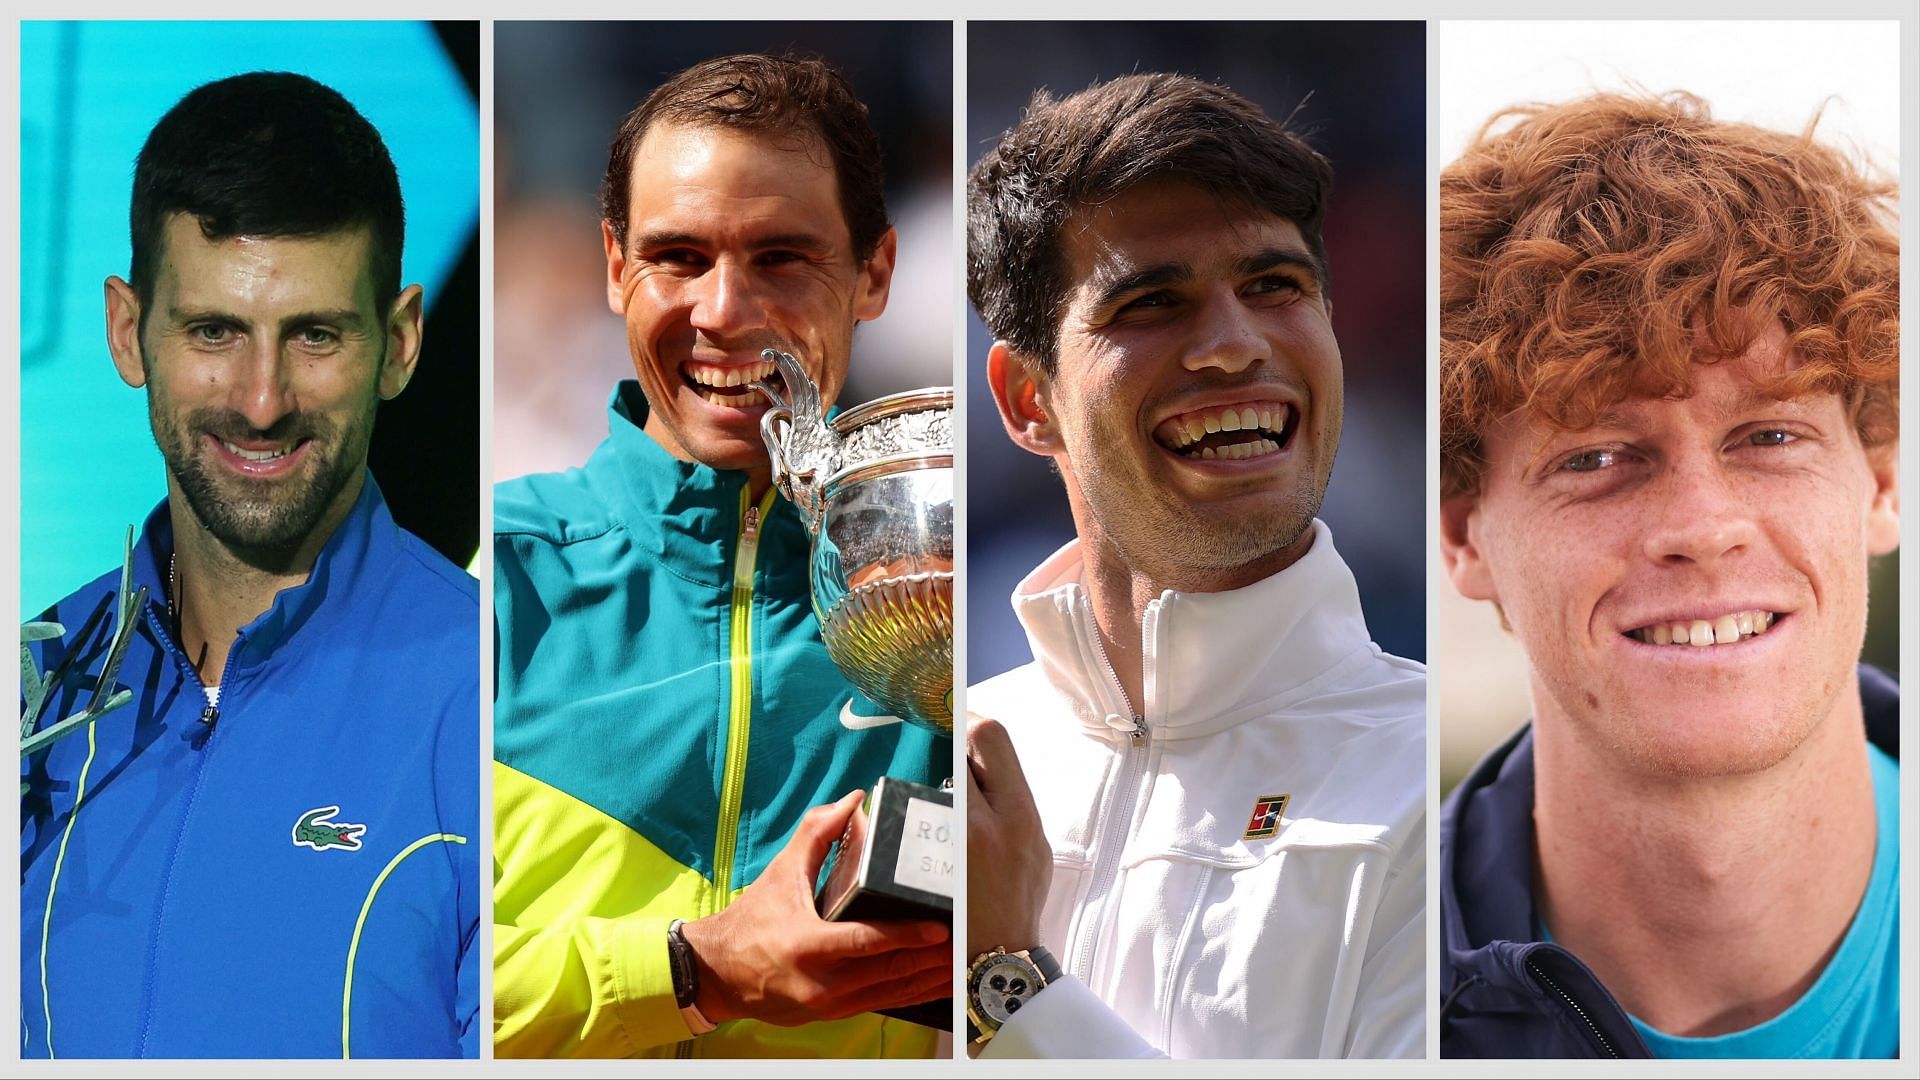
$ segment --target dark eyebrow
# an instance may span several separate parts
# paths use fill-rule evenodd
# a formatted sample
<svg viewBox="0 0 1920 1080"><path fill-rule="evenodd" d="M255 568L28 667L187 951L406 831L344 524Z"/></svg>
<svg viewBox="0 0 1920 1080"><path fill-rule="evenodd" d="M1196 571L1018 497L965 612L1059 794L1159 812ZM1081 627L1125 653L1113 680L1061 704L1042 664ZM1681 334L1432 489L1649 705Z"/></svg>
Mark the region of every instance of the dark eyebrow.
<svg viewBox="0 0 1920 1080"><path fill-rule="evenodd" d="M1236 262L1236 269L1240 276L1253 276L1284 267L1299 268L1312 274L1316 283L1325 285L1320 265L1306 250L1287 247L1267 249L1244 258Z"/></svg>
<svg viewBox="0 0 1920 1080"><path fill-rule="evenodd" d="M335 325L348 329L361 330L366 329L367 323L359 311L351 309L335 309L303 312L290 316L282 321L282 327L299 327L317 325Z"/></svg>
<svg viewBox="0 0 1920 1080"><path fill-rule="evenodd" d="M827 240L808 232L788 232L753 238L750 243L751 250L792 249L814 254L830 253L831 245ZM683 231L657 231L634 236L633 251L660 250L682 247L701 249L710 246L711 241L698 235Z"/></svg>
<svg viewBox="0 0 1920 1080"><path fill-rule="evenodd" d="M1095 312L1104 310L1128 294L1173 286L1191 280L1194 275L1192 267L1185 263L1165 263L1140 269L1102 283L1103 273L1096 272L1091 283L1097 290L1092 308Z"/></svg>
<svg viewBox="0 0 1920 1080"><path fill-rule="evenodd" d="M349 329L364 330L369 324L360 311L353 309L323 309L296 313L281 320L281 329L317 325L334 325ZM166 315L170 325L183 326L198 322L215 322L246 330L250 325L248 321L233 314L213 309L191 309L169 308Z"/></svg>

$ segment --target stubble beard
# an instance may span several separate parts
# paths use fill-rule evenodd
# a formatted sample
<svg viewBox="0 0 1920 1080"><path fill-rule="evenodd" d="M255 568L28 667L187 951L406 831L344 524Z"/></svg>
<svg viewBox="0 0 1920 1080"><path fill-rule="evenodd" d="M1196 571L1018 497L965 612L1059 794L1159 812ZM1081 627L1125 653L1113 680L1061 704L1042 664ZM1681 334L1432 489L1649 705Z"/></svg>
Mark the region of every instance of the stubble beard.
<svg viewBox="0 0 1920 1080"><path fill-rule="evenodd" d="M238 412L222 409L199 409L187 415L183 425L175 426L153 408L150 394L150 414L156 443L169 471L197 521L225 547L248 560L271 559L296 549L312 534L337 497L363 468L377 401L377 395L343 427L320 415L292 412L264 432L255 430ZM219 474L223 467L207 460L212 451L201 444L200 432L227 439L310 440L306 452L310 459L301 466L304 474L269 481Z"/></svg>

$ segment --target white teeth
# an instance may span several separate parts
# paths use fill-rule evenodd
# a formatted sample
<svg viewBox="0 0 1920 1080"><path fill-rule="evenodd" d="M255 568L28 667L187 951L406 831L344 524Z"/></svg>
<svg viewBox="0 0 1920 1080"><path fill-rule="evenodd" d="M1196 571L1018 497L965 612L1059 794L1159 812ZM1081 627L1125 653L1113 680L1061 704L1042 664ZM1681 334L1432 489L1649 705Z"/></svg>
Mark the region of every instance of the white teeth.
<svg viewBox="0 0 1920 1080"><path fill-rule="evenodd" d="M1205 428L1208 433L1215 433L1222 430L1222 425L1221 418L1209 415L1204 420L1204 424Z"/></svg>
<svg viewBox="0 0 1920 1080"><path fill-rule="evenodd" d="M1240 417L1234 409L1227 409L1222 412L1221 423L1221 430L1230 432L1241 429Z"/></svg>
<svg viewBox="0 0 1920 1080"><path fill-rule="evenodd" d="M1697 619L1650 625L1631 632L1631 636L1642 642L1658 645L1691 645L1697 647L1736 643L1744 638L1764 633L1774 620L1773 613L1764 611L1744 611L1726 614L1712 619Z"/></svg>
<svg viewBox="0 0 1920 1080"><path fill-rule="evenodd" d="M291 452L291 447L258 451L245 449L223 440L222 445L230 452L246 460L256 462L267 462L285 456Z"/></svg>
<svg viewBox="0 0 1920 1080"><path fill-rule="evenodd" d="M744 386L771 376L775 370L773 363L763 362L733 366L690 362L685 367L686 374L694 382L703 387L729 387Z"/></svg>

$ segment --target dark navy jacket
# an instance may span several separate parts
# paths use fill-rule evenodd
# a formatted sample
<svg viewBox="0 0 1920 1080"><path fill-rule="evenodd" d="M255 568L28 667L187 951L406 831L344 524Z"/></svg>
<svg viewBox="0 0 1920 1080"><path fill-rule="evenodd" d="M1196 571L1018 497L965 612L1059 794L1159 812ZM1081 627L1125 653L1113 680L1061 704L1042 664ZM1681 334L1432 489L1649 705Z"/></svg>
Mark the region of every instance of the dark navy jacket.
<svg viewBox="0 0 1920 1080"><path fill-rule="evenodd" d="M1451 1058L1649 1057L1649 1051L1624 1010L1587 966L1565 948L1536 940L1532 885L1534 759L1530 724L1481 761L1445 802L1441 826L1441 1055ZM1898 685L1883 672L1862 665L1859 683L1869 739L1898 759Z"/></svg>
<svg viewBox="0 0 1920 1080"><path fill-rule="evenodd" d="M114 682L133 691L131 702L22 761L21 924L21 1057L474 1057L478 1046L479 905L478 583L394 523L370 475L354 508L324 546L306 583L283 590L232 646L212 724L200 679L173 639L165 601L172 528L164 501L136 541L132 579L150 590ZM42 672L61 670L37 726L42 730L84 709L104 664L112 614L90 635L84 625L120 584L117 570L64 599L50 613L68 632L34 646Z"/></svg>

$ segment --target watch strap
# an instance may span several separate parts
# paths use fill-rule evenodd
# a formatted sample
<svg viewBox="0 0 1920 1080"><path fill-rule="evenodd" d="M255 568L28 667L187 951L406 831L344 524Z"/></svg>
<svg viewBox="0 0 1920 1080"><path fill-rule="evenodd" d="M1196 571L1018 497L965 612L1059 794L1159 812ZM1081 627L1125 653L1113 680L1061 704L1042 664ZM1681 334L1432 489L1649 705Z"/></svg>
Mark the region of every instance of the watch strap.
<svg viewBox="0 0 1920 1080"><path fill-rule="evenodd" d="M676 1004L683 1020L691 1033L697 1036L713 1031L717 1026L703 1015L697 1006L698 986L698 969L694 962L693 953L682 932L684 920L674 919L667 930L669 962Z"/></svg>

